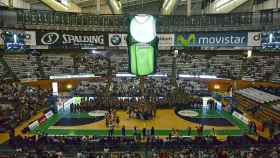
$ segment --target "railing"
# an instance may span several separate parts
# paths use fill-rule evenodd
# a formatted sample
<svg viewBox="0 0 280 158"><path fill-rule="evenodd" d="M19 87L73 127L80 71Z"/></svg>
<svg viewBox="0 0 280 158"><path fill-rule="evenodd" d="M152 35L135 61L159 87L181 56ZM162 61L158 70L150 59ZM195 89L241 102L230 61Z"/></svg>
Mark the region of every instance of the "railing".
<svg viewBox="0 0 280 158"><path fill-rule="evenodd" d="M13 9L9 10L0 10L0 27L14 27L23 28L33 26L58 27L75 27L87 29L99 29L101 30L108 29L120 31L126 31L128 23L128 15L99 15L72 13L58 12L46 11L32 10ZM182 15L162 16L160 15L156 16L159 25L159 29L166 32L171 31L184 31L192 29L200 29L217 28L221 27L226 28L247 29L262 29L267 26L280 26L280 12L272 11L267 12L245 13L219 14L205 15L197 15L189 16Z"/></svg>

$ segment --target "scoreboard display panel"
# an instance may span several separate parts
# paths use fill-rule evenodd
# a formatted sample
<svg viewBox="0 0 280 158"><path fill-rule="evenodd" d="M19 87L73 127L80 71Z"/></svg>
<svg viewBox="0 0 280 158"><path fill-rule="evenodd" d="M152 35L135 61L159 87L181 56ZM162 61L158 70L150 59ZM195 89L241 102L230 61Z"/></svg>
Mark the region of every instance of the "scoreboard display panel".
<svg viewBox="0 0 280 158"><path fill-rule="evenodd" d="M154 49L152 46L144 44L133 44L130 48L129 61L130 59L130 69L131 73L136 74L137 74L140 76L150 74L155 72L156 68L156 59L154 51Z"/></svg>

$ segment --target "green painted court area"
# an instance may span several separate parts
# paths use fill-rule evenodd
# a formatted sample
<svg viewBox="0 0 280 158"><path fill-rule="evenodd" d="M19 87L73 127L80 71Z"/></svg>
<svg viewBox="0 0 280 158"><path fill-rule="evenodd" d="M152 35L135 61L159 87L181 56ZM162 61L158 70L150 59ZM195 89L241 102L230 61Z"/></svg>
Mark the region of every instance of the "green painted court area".
<svg viewBox="0 0 280 158"><path fill-rule="evenodd" d="M107 136L109 132L105 129L83 129L79 128L75 129L49 129L51 128L48 128L52 126L62 118L82 118L80 119L92 117L93 116L90 116L86 113L74 113L70 114L65 114L63 115L59 114L55 114L51 118L41 125L32 131L31 130L31 134L47 134L53 136ZM232 113L224 112L217 112L213 110L207 111L208 112L203 111L200 109L191 109L199 113L199 115L194 117L199 118L216 118L225 119L231 123L236 127L239 127L236 129L229 129L226 127L221 129L215 130L215 135L218 136L238 136L243 135L249 131L248 126L230 114ZM155 132L156 136L168 136L172 129L172 128L164 130L157 130L155 127ZM188 130L186 126L186 129L182 130L181 129L178 133L179 136L187 136ZM204 136L210 136L214 135L211 129L208 130L204 130L203 133ZM126 130L126 135L129 136L133 136L134 132L131 128ZM191 134L191 136L195 136L198 135L196 129L192 129ZM119 136L121 135L121 131L119 130L115 130L114 132L114 136ZM142 133L142 129L138 129L138 133Z"/></svg>

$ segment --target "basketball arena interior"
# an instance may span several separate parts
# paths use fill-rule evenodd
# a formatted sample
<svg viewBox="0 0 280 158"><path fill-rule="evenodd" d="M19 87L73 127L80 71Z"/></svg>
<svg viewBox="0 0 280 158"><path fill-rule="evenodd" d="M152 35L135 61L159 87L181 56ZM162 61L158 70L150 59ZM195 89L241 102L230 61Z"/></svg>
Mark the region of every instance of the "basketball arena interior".
<svg viewBox="0 0 280 158"><path fill-rule="evenodd" d="M0 158L280 158L280 17L280 0L0 0Z"/></svg>

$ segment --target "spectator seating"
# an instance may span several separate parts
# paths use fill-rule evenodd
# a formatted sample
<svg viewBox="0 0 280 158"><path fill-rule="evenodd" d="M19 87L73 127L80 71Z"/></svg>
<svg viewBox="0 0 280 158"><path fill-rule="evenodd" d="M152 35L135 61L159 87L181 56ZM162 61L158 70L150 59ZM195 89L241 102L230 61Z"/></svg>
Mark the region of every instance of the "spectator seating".
<svg viewBox="0 0 280 158"><path fill-rule="evenodd" d="M245 97L241 95L237 94L236 93L234 97L239 101L240 108L245 111L251 111L255 109L260 106L260 103L256 103L256 102Z"/></svg>
<svg viewBox="0 0 280 158"><path fill-rule="evenodd" d="M41 57L41 63L44 71L47 76L55 75L72 74L74 73L74 67L73 58L68 54L42 54Z"/></svg>
<svg viewBox="0 0 280 158"><path fill-rule="evenodd" d="M0 65L0 77L1 77L5 75L5 70L6 72L5 67L1 62ZM1 79L2 78L0 78L0 79Z"/></svg>
<svg viewBox="0 0 280 158"><path fill-rule="evenodd" d="M280 100L280 97L264 92L253 88L245 88L247 89L243 89L236 92L237 93L242 95L246 97L259 103L265 103L272 102Z"/></svg>
<svg viewBox="0 0 280 158"><path fill-rule="evenodd" d="M275 88L271 87L255 87L255 88L268 93L278 96L280 96L280 88L274 87Z"/></svg>
<svg viewBox="0 0 280 158"><path fill-rule="evenodd" d="M245 88L247 89L243 89L236 92L234 97L239 100L239 103L241 110L248 112L254 117L262 122L265 122L269 120L273 121L277 123L280 123L280 116L279 111L275 111L278 109L279 100L280 97L252 88Z"/></svg>
<svg viewBox="0 0 280 158"><path fill-rule="evenodd" d="M112 82L111 89L113 96L124 97L139 96L140 94L139 79L135 78L113 78ZM146 77L144 86L145 86L144 90L145 95L150 96L157 96L166 97L171 91L174 88L170 82L171 81L164 78L147 78ZM98 93L102 93L106 86L106 83L103 81L81 81L79 85L75 88L75 93L79 95L92 95L96 96ZM185 93L191 93L208 92L208 87L207 83L203 83L203 81L197 80L177 80L177 85L180 89L184 90Z"/></svg>
<svg viewBox="0 0 280 158"><path fill-rule="evenodd" d="M214 137L196 137L195 139L187 138L161 138L149 137L151 138L141 140L130 137L73 137L53 137L39 136L38 138L32 137L28 138L16 137L9 142L10 148L18 150L14 154L18 157L25 154L30 157L34 157L38 155L42 157L78 157L83 156L87 158L115 157L122 158L138 158L142 157L157 158L193 158L197 157L202 158L246 158L256 157L261 158L274 158L278 157L279 145L279 139L275 139L272 141L266 141L262 140L258 142L245 136L237 137L228 137L226 141L221 142Z"/></svg>
<svg viewBox="0 0 280 158"><path fill-rule="evenodd" d="M254 56L254 57L247 59L244 65L247 68L245 72L243 73L244 75L243 77L247 79L262 80L267 79L273 74L271 74L273 71L275 67L280 61L280 57L278 56Z"/></svg>
<svg viewBox="0 0 280 158"><path fill-rule="evenodd" d="M280 81L280 71L276 71L278 64L280 61L280 56L262 56L258 55L251 58L243 58L242 54L234 55L225 55L215 54L211 55L201 54L187 54L183 52L178 55L176 61L177 74L200 75L213 75L222 78L236 79L241 78L249 80L271 80L276 82ZM79 73L77 74L86 73L91 73L105 75L109 68L109 58L111 62L111 69L113 74L128 72L128 58L127 53L119 52L118 53L114 53L108 58L98 54L81 54L73 57L68 53L56 54L46 53L42 53L40 60L42 68L47 76L54 75ZM31 55L21 54L14 54L12 55L4 55L4 58L12 69L20 79L23 78L41 78L37 59ZM163 74L172 74L173 57L169 54L163 53L158 56L157 63L157 72Z"/></svg>
<svg viewBox="0 0 280 158"><path fill-rule="evenodd" d="M34 88L17 83L10 83L5 81L1 81L0 84L0 99L1 105L0 116L4 118L8 118L8 124L5 124L11 127L15 127L22 121L24 121L28 119L32 116L38 111L44 109L42 108L47 108L47 97L49 94L47 91ZM5 127L3 128L7 128L9 127Z"/></svg>
<svg viewBox="0 0 280 158"><path fill-rule="evenodd" d="M79 74L84 73L90 73L99 74L103 74L103 75L107 73L108 67L108 61L105 57L98 55L90 54L87 54L80 56L79 60L76 60L77 64L77 69Z"/></svg>
<svg viewBox="0 0 280 158"><path fill-rule="evenodd" d="M40 78L40 74L38 65L35 56L23 54L11 54L9 55L4 55L3 59L4 58L11 69L17 76L19 79L23 79L30 78L35 79Z"/></svg>

